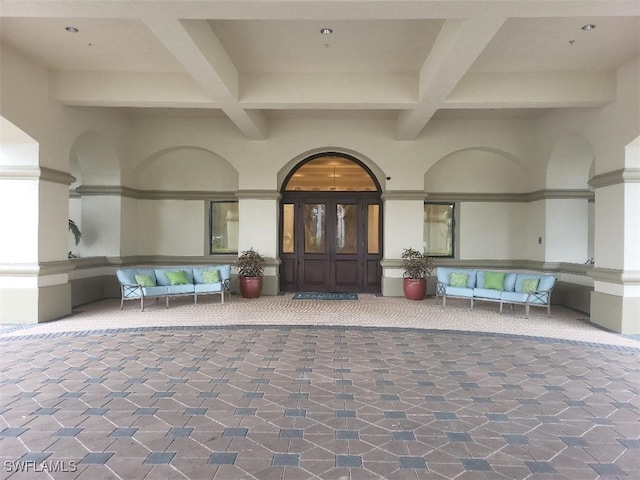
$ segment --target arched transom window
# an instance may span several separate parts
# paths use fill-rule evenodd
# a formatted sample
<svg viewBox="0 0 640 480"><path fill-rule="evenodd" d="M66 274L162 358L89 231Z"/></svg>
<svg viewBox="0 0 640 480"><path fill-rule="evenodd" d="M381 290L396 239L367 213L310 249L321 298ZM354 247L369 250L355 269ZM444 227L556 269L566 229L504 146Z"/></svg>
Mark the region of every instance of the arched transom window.
<svg viewBox="0 0 640 480"><path fill-rule="evenodd" d="M285 191L346 191L353 192L376 191L377 187L370 175L364 168L357 163L339 156L323 156L311 160L305 163L293 173L285 187Z"/></svg>

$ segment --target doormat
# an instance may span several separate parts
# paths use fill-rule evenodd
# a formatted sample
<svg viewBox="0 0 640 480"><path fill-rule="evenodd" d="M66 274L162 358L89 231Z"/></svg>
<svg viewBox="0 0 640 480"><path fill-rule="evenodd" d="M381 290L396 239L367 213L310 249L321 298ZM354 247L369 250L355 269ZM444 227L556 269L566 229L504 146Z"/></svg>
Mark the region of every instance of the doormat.
<svg viewBox="0 0 640 480"><path fill-rule="evenodd" d="M294 294L293 299L303 299L326 300L357 300L358 298L357 294L349 293L322 293L304 292L301 292Z"/></svg>

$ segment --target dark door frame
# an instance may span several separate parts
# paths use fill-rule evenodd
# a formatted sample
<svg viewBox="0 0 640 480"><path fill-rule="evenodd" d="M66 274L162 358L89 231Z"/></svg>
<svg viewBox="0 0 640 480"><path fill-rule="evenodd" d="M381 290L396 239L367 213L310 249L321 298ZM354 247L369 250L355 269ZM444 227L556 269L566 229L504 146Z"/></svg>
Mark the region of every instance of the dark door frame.
<svg viewBox="0 0 640 480"><path fill-rule="evenodd" d="M378 181L369 168L357 159L345 154L333 152L325 152L308 157L293 168L284 181L281 193L279 223L280 291L332 291L370 293L379 293L381 288L382 269L380 265L382 258L382 239L383 221L381 191ZM358 245L356 254L336 254L331 248L323 254L316 255L317 261L323 261L325 265L313 267L323 271L321 276L324 280L319 283L305 282L305 260L314 260L314 254L304 254L304 214L302 210L305 203L325 203L330 210L340 203L358 205ZM286 186L292 175L307 162L323 156L340 156L356 163L367 172L377 187L377 191L287 191ZM294 204L294 219L295 242L294 253L284 253L282 244L283 232L284 204ZM378 205L378 252L369 255L367 242L368 236L367 211L368 205ZM356 271L357 285L339 284L339 268ZM335 226L327 224L327 242L332 243ZM334 219L331 213L327 218Z"/></svg>

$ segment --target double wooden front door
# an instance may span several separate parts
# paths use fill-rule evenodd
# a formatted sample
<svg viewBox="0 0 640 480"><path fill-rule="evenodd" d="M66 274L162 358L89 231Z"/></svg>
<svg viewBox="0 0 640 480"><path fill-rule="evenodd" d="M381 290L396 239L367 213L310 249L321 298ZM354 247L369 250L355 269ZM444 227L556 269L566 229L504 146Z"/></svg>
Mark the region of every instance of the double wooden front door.
<svg viewBox="0 0 640 480"><path fill-rule="evenodd" d="M281 246L280 250L281 266L280 271L281 291L338 292L360 292L375 293L380 291L382 247L381 242L381 208L379 196L368 193L342 193L331 195L325 192L316 195L291 193L285 196L281 203Z"/></svg>

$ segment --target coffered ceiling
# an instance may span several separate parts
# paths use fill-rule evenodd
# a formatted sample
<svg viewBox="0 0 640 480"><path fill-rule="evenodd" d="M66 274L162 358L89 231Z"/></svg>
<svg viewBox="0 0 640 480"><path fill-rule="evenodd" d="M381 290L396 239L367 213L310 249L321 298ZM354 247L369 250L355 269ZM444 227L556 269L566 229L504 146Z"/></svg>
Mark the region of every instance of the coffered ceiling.
<svg viewBox="0 0 640 480"><path fill-rule="evenodd" d="M498 0L471 1L445 0L252 0L151 0L129 1L99 0L0 0L0 41L51 70L51 94L65 105L120 108L134 115L227 116L250 140L269 137L269 123L278 118L384 118L394 122L397 140L410 140L418 136L432 118L491 115L532 116L551 109L605 106L616 97L616 69L640 54L640 3L636 0ZM329 36L321 33L323 27L333 30ZM588 31L581 28L586 25L596 26Z"/></svg>

